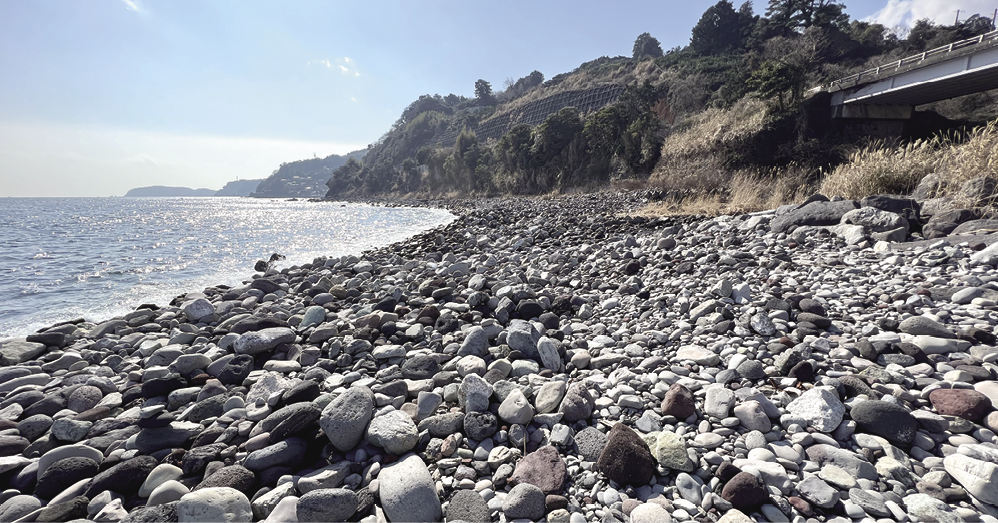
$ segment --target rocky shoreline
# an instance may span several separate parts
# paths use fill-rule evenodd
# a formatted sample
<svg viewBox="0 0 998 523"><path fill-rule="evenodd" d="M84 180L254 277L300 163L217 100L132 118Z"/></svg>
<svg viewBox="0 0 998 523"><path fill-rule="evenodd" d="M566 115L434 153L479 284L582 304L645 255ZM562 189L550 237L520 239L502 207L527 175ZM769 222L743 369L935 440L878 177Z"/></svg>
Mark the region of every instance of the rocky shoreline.
<svg viewBox="0 0 998 523"><path fill-rule="evenodd" d="M495 199L449 202L455 222L382 249L254 275L238 288L213 287L97 324L73 321L0 346L0 521L206 522L211 521L677 521L723 522L998 521L998 398L996 330L998 323L998 247L989 236L994 224L953 210L926 215L924 202L896 197L814 202L745 216L646 219L625 216L643 203L639 194L598 193L551 199Z"/></svg>

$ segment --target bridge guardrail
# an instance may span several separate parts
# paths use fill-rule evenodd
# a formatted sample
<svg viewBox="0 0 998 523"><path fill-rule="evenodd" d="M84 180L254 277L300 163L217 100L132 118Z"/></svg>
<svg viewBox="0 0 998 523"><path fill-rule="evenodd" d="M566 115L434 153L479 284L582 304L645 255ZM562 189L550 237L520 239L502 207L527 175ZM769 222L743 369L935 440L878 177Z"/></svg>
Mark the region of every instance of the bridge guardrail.
<svg viewBox="0 0 998 523"><path fill-rule="evenodd" d="M864 76L874 77L885 71L898 70L903 66L923 61L928 58L945 54L989 41L998 39L998 30L975 37L955 42L892 62L887 64L872 68L850 76L833 81L823 86L816 87L810 91L815 92L825 89L830 90L842 84L858 84Z"/></svg>

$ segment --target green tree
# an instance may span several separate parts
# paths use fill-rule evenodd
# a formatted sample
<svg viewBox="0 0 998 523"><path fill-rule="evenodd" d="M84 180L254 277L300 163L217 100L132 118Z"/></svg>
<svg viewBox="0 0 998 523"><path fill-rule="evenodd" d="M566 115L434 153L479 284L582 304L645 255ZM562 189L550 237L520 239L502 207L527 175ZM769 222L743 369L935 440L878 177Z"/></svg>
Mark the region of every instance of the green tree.
<svg viewBox="0 0 998 523"><path fill-rule="evenodd" d="M483 79L480 79L475 82L475 92L476 98L482 105L495 105L496 100L490 83Z"/></svg>
<svg viewBox="0 0 998 523"><path fill-rule="evenodd" d="M706 10L692 31L690 45L696 53L703 55L715 55L739 49L743 46L745 35L743 24L743 15L735 10L731 0L721 0ZM752 23L751 19L747 22Z"/></svg>
<svg viewBox="0 0 998 523"><path fill-rule="evenodd" d="M635 41L633 46L632 55L635 60L641 60L648 57L655 58L663 56L663 52L660 44L658 40L646 32L638 36Z"/></svg>
<svg viewBox="0 0 998 523"><path fill-rule="evenodd" d="M519 171L525 171L533 166L532 152L534 140L531 128L525 124L516 124L498 141L497 151L500 163L506 172L512 173Z"/></svg>
<svg viewBox="0 0 998 523"><path fill-rule="evenodd" d="M352 157L351 156L344 165L333 171L333 176L328 180L326 184L329 189L326 196L329 197L335 197L355 189L359 186L363 179L362 173L363 169L363 164Z"/></svg>
<svg viewBox="0 0 998 523"><path fill-rule="evenodd" d="M537 86L541 85L544 81L544 75L536 70L527 75L514 81L511 77L504 82L505 87L504 91L497 96L498 101L507 102L513 100L522 96Z"/></svg>
<svg viewBox="0 0 998 523"><path fill-rule="evenodd" d="M536 128L534 148L540 161L547 162L559 154L584 127L579 111L574 107L566 107L555 113L550 114L546 120Z"/></svg>
<svg viewBox="0 0 998 523"><path fill-rule="evenodd" d="M812 26L825 27L843 27L849 23L849 17L844 11L845 6L836 0L770 0L766 13L772 23L787 32L797 32Z"/></svg>
<svg viewBox="0 0 998 523"><path fill-rule="evenodd" d="M418 188L420 180L420 175L417 163L411 158L407 158L402 162L401 169L401 175L397 185L398 185L397 189L401 192L406 193L416 191Z"/></svg>
<svg viewBox="0 0 998 523"><path fill-rule="evenodd" d="M456 183L456 187L468 191L474 190L476 183L474 177L478 164L480 153L476 134L472 131L465 129L458 136L455 141L454 149L452 154L454 159L454 178Z"/></svg>
<svg viewBox="0 0 998 523"><path fill-rule="evenodd" d="M747 84L764 99L771 99L776 98L781 111L785 110L786 106L785 99L785 94L794 88L796 78L801 75L788 62L767 60L755 71L751 75Z"/></svg>

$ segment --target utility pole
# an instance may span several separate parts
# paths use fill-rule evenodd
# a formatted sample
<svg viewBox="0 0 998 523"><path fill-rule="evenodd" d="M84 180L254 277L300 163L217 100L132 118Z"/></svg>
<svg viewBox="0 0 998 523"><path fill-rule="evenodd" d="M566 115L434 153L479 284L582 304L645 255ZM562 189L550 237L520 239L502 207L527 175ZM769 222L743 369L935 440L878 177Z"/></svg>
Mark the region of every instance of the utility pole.
<svg viewBox="0 0 998 523"><path fill-rule="evenodd" d="M959 17L961 10L957 9L959 10L956 10L956 19L954 23L954 25L959 25Z"/></svg>
<svg viewBox="0 0 998 523"><path fill-rule="evenodd" d="M993 16L992 23L993 27L998 21L998 9L995 9Z"/></svg>

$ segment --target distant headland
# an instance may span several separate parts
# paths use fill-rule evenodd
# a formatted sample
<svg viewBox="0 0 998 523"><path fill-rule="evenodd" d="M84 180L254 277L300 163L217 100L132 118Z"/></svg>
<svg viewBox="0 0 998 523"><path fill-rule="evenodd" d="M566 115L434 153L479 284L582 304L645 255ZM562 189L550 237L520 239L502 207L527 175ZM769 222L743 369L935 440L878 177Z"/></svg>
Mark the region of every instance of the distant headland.
<svg viewBox="0 0 998 523"><path fill-rule="evenodd" d="M217 190L203 188L195 189L184 187L152 186L133 188L126 193L124 197L201 197L224 196L248 196L255 191L262 179L240 180L228 182L222 189Z"/></svg>

